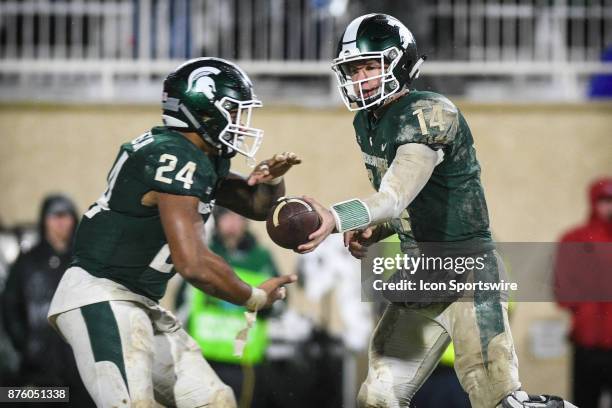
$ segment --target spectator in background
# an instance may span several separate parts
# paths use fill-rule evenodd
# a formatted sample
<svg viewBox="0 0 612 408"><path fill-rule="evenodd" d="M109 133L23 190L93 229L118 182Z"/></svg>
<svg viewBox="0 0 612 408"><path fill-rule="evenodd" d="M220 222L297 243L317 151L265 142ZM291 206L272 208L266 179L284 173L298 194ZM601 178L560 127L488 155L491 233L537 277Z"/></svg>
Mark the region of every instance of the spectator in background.
<svg viewBox="0 0 612 408"><path fill-rule="evenodd" d="M571 230L562 236L557 258L555 273L557 302L569 311L572 317L571 340L574 346L573 363L573 392L576 405L582 407L596 407L604 389L612 390L612 302L603 300L612 300L609 295L612 269L612 253L610 245L578 245L570 243L583 242L612 243L612 178L602 178L591 185L590 192L591 214L587 223ZM601 288L607 288L607 295L602 293Z"/></svg>
<svg viewBox="0 0 612 408"><path fill-rule="evenodd" d="M11 385L17 368L16 353L4 328L2 312L0 314L0 386L7 386ZM11 250L18 246L17 239L15 235L5 230L2 220L0 218L0 300L4 289L8 273L8 270L11 263L10 254ZM2 309L0 304L0 311Z"/></svg>
<svg viewBox="0 0 612 408"><path fill-rule="evenodd" d="M318 321L320 326L314 332L301 353L307 356L310 369L308 386L310 391L307 400L306 407L331 408L351 406L358 391L357 387L359 380L357 372L358 360L365 357L373 326L373 303L361 301L361 263L346 250L342 236L337 234L322 242L316 251L302 255L298 259L299 282L303 285L305 298L313 305L320 304ZM332 315L336 312L339 319L334 323ZM316 354L310 350L317 350Z"/></svg>
<svg viewBox="0 0 612 408"><path fill-rule="evenodd" d="M189 294L187 326L188 333L198 342L206 359L224 383L232 388L241 407L268 407L258 402L265 400L266 384L259 378L263 372L260 366L264 361L268 341L266 325L266 317L270 314L265 311L258 312L258 318L250 332L242 358L234 356L234 341L236 334L247 324L244 317L245 307L232 304L206 294L186 284L180 291L177 309L185 309L182 305L186 298L185 294ZM248 220L240 215L221 207L216 207L214 211L215 228L210 245L210 249L227 261L242 280L256 287L271 277L279 276L270 252L259 244L254 236L248 231Z"/></svg>
<svg viewBox="0 0 612 408"><path fill-rule="evenodd" d="M72 241L77 222L77 216L75 207L71 200L62 195L51 195L46 198L42 205L39 220L39 242L31 250L21 254L11 268L2 297L2 319L7 333L20 358L20 364L14 386L70 386L70 401L73 406L83 407L93 405L80 380L70 348L47 322L47 311L56 288L70 261Z"/></svg>

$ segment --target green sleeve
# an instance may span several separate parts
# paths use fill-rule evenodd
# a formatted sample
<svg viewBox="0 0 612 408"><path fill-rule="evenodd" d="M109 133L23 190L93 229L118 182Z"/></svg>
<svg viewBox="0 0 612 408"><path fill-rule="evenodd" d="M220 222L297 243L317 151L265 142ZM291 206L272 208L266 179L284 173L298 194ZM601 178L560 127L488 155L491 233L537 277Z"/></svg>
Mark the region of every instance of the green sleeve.
<svg viewBox="0 0 612 408"><path fill-rule="evenodd" d="M208 161L203 159L203 153L194 151L179 144L169 143L154 144L145 148L138 152L141 156L143 182L152 190L170 194L202 197L213 187L215 180L214 170Z"/></svg>
<svg viewBox="0 0 612 408"><path fill-rule="evenodd" d="M411 102L393 108L402 110L391 116L395 119L391 122L391 136L395 138L395 152L400 145L410 143L417 143L424 144L435 150L447 148L454 143L458 127L458 110L454 104L444 96L430 92L419 92L419 97L411 98Z"/></svg>

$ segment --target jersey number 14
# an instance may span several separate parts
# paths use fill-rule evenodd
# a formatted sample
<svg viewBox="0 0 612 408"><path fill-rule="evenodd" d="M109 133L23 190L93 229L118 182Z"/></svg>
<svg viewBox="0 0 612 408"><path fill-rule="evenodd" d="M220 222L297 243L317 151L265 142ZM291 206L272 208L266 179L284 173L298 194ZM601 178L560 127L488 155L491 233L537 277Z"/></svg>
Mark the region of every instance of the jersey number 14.
<svg viewBox="0 0 612 408"><path fill-rule="evenodd" d="M445 124L443 112L443 108L441 104L437 104L432 106L432 111L430 115L429 128L438 127L440 131L445 131ZM417 117L422 135L429 135L429 130L425 120L424 109L426 108L421 108L413 111L413 116L417 116Z"/></svg>

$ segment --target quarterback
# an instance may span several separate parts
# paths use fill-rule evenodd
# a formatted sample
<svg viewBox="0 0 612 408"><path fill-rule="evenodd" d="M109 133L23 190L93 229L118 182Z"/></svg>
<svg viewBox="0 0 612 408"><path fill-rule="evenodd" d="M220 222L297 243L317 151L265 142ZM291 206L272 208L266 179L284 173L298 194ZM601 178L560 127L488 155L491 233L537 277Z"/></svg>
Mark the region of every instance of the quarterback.
<svg viewBox="0 0 612 408"><path fill-rule="evenodd" d="M482 276L498 280L503 272L503 266L492 242L487 209L471 132L462 114L450 100L440 94L410 89L411 84L425 58L418 56L415 41L410 31L397 19L383 14L368 14L353 20L342 35L332 67L337 76L342 97L349 110L357 111L353 124L371 183L377 192L368 197L351 199L338 203L327 209L313 199L309 199L321 217L321 227L309 237L311 241L298 248L301 253L311 251L332 232L344 233L345 244L356 258L364 257L369 245L397 232L403 252L407 252L426 243L453 243L476 249L487 258ZM359 406L373 408L409 407L412 397L432 372L450 341L454 343L456 373L474 408L574 407L559 397L530 395L522 391L518 376L518 365L507 317L507 305L501 292L476 292L468 301L390 303L378 324L370 342L368 377L358 393Z"/></svg>
<svg viewBox="0 0 612 408"><path fill-rule="evenodd" d="M262 104L255 97L250 79L240 68L230 62L214 58L202 58L185 62L165 79L163 91L163 126L156 127L122 146L107 179L108 188L83 216L75 240L75 253L71 268L67 270L56 291L48 315L51 323L72 347L81 378L98 407L154 407L156 401L166 406L231 408L237 405L231 389L220 381L204 359L198 346L170 313L159 306L158 301L165 293L168 281L176 271L196 287L209 294L256 311L284 297L284 285L295 280L295 276L272 278L256 288L241 281L226 262L207 248L204 242L204 224L216 203L252 219L265 220L268 209L285 191L282 175L300 160L292 153L279 154L260 163L246 179L230 172L230 159L238 152L252 159L262 140L263 132L250 126L252 110Z"/></svg>

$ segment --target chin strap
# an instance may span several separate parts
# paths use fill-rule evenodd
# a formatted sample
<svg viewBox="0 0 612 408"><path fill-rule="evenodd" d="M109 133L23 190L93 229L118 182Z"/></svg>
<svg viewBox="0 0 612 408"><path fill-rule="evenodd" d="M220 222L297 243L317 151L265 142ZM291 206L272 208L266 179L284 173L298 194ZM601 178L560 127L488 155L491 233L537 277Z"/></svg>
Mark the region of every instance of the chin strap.
<svg viewBox="0 0 612 408"><path fill-rule="evenodd" d="M181 103L178 107L181 112L186 116L195 130L202 138L206 143L218 150L219 155L223 155L223 145L214 141L204 130L204 125L198 121L195 117L185 105Z"/></svg>

